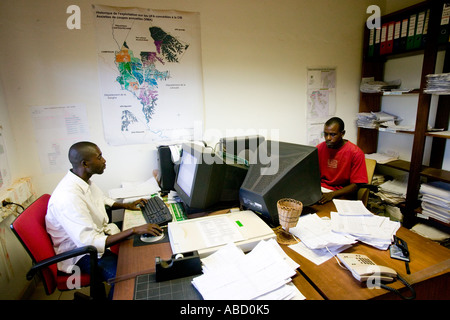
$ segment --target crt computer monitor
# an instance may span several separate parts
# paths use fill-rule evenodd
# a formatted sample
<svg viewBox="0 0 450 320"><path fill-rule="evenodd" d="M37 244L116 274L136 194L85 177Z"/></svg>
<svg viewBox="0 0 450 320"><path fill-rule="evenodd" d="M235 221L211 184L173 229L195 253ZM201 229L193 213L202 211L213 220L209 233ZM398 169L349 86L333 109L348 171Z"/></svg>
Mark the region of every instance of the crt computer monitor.
<svg viewBox="0 0 450 320"><path fill-rule="evenodd" d="M199 210L213 208L219 204L234 205L239 204L239 190L246 175L248 168L243 165L228 163L220 156L212 151L212 149L191 143L182 145L182 152L174 187L185 206L187 213L193 213Z"/></svg>
<svg viewBox="0 0 450 320"><path fill-rule="evenodd" d="M321 197L320 174L318 160L318 152L316 147L275 141L269 141L265 140L259 147L258 154L258 159L256 163L250 164L246 177L240 189L240 202L243 207L262 214L263 218L270 224L279 225L277 206L277 201L283 198L291 198L302 202L304 206L309 206L317 202Z"/></svg>

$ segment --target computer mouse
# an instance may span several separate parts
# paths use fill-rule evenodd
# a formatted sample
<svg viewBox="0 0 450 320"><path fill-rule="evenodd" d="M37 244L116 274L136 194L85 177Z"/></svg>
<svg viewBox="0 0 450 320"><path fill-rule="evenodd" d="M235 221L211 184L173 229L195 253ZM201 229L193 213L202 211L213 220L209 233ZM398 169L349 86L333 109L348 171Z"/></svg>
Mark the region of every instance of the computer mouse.
<svg viewBox="0 0 450 320"><path fill-rule="evenodd" d="M140 236L140 240L143 242L148 242L146 243L154 242L158 241L164 238L164 233L161 234L157 236L154 236L150 234L143 234Z"/></svg>

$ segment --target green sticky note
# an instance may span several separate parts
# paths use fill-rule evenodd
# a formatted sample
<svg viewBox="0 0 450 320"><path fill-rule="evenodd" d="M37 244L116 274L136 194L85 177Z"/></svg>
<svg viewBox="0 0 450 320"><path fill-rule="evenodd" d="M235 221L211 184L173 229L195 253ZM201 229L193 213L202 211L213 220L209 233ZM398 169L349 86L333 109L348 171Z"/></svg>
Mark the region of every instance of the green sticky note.
<svg viewBox="0 0 450 320"><path fill-rule="evenodd" d="M235 221L238 225L240 227L244 226L243 225L238 219L237 221Z"/></svg>

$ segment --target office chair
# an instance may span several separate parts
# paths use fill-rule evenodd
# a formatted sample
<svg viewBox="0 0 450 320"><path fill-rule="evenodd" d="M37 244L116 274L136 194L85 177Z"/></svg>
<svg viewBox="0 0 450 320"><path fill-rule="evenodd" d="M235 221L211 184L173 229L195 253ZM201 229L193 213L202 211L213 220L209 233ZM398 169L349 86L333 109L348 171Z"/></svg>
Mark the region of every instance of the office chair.
<svg viewBox="0 0 450 320"><path fill-rule="evenodd" d="M41 276L47 296L52 294L57 287L60 291L70 290L67 285L67 279L73 275L58 271L56 263L79 255L86 254L90 254L90 274L81 273L80 280L81 287L90 286L90 298L78 292L74 295L74 299L105 299L106 295L103 283L97 281L97 277L94 271L97 267L97 249L93 246L88 246L82 247L56 255L53 246L51 238L46 230L45 217L50 196L49 194L44 194L35 201L16 218L11 225L11 228L30 256L33 262L33 266L27 274L27 280L30 280L39 272Z"/></svg>
<svg viewBox="0 0 450 320"><path fill-rule="evenodd" d="M378 189L376 186L372 185L372 181L375 170L376 164L376 160L372 159L365 159L367 172L368 179L368 183L366 184L360 185L360 186L357 192L357 200L361 200L364 204L366 207L368 202L369 194L370 190L377 191Z"/></svg>

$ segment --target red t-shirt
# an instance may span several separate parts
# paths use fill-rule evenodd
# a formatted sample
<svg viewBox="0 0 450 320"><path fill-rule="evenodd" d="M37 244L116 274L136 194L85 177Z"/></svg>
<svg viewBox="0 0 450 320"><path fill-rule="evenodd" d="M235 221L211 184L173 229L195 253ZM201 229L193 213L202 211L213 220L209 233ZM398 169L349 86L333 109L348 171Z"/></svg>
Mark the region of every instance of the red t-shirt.
<svg viewBox="0 0 450 320"><path fill-rule="evenodd" d="M333 190L337 190L353 183L368 183L367 172L365 161L365 156L361 149L349 141L347 141L343 146L337 149L328 148L325 142L323 142L318 145L319 168L321 173L321 186Z"/></svg>

